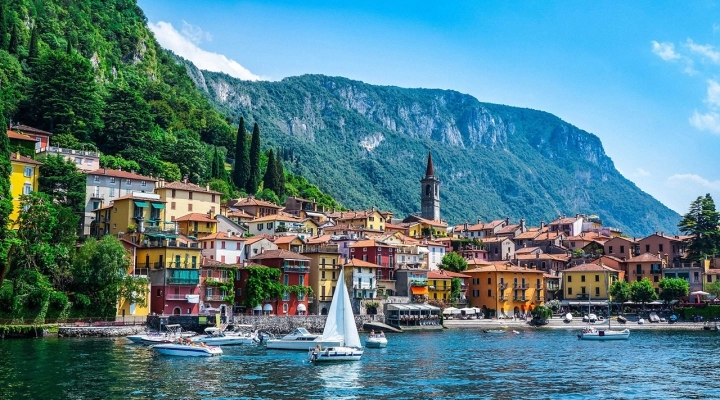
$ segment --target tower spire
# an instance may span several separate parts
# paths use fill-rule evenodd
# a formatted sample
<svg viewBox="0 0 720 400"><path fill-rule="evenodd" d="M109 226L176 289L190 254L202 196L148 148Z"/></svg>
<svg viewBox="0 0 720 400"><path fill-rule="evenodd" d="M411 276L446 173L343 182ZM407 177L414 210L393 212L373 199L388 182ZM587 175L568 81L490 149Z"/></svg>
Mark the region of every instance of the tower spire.
<svg viewBox="0 0 720 400"><path fill-rule="evenodd" d="M432 155L430 151L428 154L428 159L426 171L426 176L434 176L434 169L432 159Z"/></svg>

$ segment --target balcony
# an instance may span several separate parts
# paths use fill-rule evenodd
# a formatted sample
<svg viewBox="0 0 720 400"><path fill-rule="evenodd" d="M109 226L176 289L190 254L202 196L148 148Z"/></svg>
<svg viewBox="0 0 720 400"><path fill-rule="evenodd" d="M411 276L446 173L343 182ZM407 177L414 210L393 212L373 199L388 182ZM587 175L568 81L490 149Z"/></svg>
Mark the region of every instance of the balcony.
<svg viewBox="0 0 720 400"><path fill-rule="evenodd" d="M281 269L285 272L302 273L308 273L310 269L309 266L293 265L283 265Z"/></svg>
<svg viewBox="0 0 720 400"><path fill-rule="evenodd" d="M130 275L135 276L148 276L149 274L149 269L147 268L138 268L136 267L131 273Z"/></svg>
<svg viewBox="0 0 720 400"><path fill-rule="evenodd" d="M224 297L226 296L220 295L206 295L205 297L205 301L224 301Z"/></svg>
<svg viewBox="0 0 720 400"><path fill-rule="evenodd" d="M144 220L144 215L142 214L134 214L132 218L136 220L140 221Z"/></svg>
<svg viewBox="0 0 720 400"><path fill-rule="evenodd" d="M198 285L199 283L199 277L197 278L184 278L172 277L168 277L167 280L167 284L176 285Z"/></svg>
<svg viewBox="0 0 720 400"><path fill-rule="evenodd" d="M589 294L577 294L577 296L576 296L578 300L589 300Z"/></svg>
<svg viewBox="0 0 720 400"><path fill-rule="evenodd" d="M530 287L530 285L528 284L514 284L514 289L529 289Z"/></svg>
<svg viewBox="0 0 720 400"><path fill-rule="evenodd" d="M651 268L650 273L654 275L662 274L662 270L660 269L652 269Z"/></svg>
<svg viewBox="0 0 720 400"><path fill-rule="evenodd" d="M500 283L499 286L500 289L503 290L508 288L508 284L506 283Z"/></svg>
<svg viewBox="0 0 720 400"><path fill-rule="evenodd" d="M230 279L227 277L206 277L205 279L205 283L225 283L230 282Z"/></svg>
<svg viewBox="0 0 720 400"><path fill-rule="evenodd" d="M319 245L315 246L311 245L306 245L302 252L303 253L328 253L335 254L335 253L339 254L340 253L338 245Z"/></svg>
<svg viewBox="0 0 720 400"><path fill-rule="evenodd" d="M427 286L427 279L423 278L414 278L410 280L410 285L413 286Z"/></svg>
<svg viewBox="0 0 720 400"><path fill-rule="evenodd" d="M105 197L105 195L98 192L93 192L90 197L92 198L90 199L104 199Z"/></svg>
<svg viewBox="0 0 720 400"><path fill-rule="evenodd" d="M526 296L514 296L514 301L527 301L527 300Z"/></svg>
<svg viewBox="0 0 720 400"><path fill-rule="evenodd" d="M353 289L360 290L373 290L376 288L374 288L368 283L364 283L360 285L358 285L357 283L353 285Z"/></svg>
<svg viewBox="0 0 720 400"><path fill-rule="evenodd" d="M186 300L186 298L187 294L179 294L169 293L165 295L165 299L168 300Z"/></svg>
<svg viewBox="0 0 720 400"><path fill-rule="evenodd" d="M506 301L508 300L508 296L504 295L500 295L499 297L499 301Z"/></svg>
<svg viewBox="0 0 720 400"><path fill-rule="evenodd" d="M156 269L168 268L171 269L197 269L199 265L196 263L194 264L190 262L184 263L186 262L171 262L163 263L159 262L151 263L153 268Z"/></svg>
<svg viewBox="0 0 720 400"><path fill-rule="evenodd" d="M560 289L560 285L558 284L547 284L546 289L552 291L556 291Z"/></svg>

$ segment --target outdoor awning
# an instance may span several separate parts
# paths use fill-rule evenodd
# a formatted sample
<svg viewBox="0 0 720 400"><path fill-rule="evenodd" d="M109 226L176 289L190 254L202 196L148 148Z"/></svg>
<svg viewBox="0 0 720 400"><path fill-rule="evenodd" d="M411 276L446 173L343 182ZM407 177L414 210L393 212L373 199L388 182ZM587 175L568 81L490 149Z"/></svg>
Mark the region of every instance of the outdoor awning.
<svg viewBox="0 0 720 400"><path fill-rule="evenodd" d="M188 303L199 303L199 298L200 296L196 294L187 294L186 297Z"/></svg>
<svg viewBox="0 0 720 400"><path fill-rule="evenodd" d="M136 207L147 208L148 206L147 202L143 201L134 201L134 203Z"/></svg>
<svg viewBox="0 0 720 400"><path fill-rule="evenodd" d="M428 288L426 287L418 287L413 286L411 289L413 295L428 295Z"/></svg>
<svg viewBox="0 0 720 400"><path fill-rule="evenodd" d="M299 304L297 307L297 311L301 312L305 312L306 310L306 306L303 304Z"/></svg>
<svg viewBox="0 0 720 400"><path fill-rule="evenodd" d="M256 311L262 311L262 306L258 305L254 307L253 310Z"/></svg>
<svg viewBox="0 0 720 400"><path fill-rule="evenodd" d="M273 309L272 305L270 304L265 304L263 307L263 311L272 311Z"/></svg>
<svg viewBox="0 0 720 400"><path fill-rule="evenodd" d="M605 300L596 300L591 302L585 301L569 301L569 305L574 306L607 306L608 302Z"/></svg>
<svg viewBox="0 0 720 400"><path fill-rule="evenodd" d="M164 209L165 207L165 205L161 203L151 203L152 208L159 209Z"/></svg>

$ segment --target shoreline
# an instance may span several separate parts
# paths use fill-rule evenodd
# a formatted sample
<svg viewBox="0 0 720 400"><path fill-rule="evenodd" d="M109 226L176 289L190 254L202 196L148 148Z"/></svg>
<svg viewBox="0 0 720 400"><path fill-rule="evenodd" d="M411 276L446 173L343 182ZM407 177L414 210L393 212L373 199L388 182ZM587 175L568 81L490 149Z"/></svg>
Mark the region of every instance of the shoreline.
<svg viewBox="0 0 720 400"><path fill-rule="evenodd" d="M565 322L560 319L551 319L547 325L538 326L530 325L527 321L499 320L492 320L485 319L481 320L444 320L444 326L449 329L475 328L478 329L495 329L503 327L525 329L561 329L580 330L588 325L597 328L607 328L608 323L600 323L590 324L580 321ZM659 330L663 331L678 330L703 330L704 323L700 322L678 322L670 324L666 322L652 323L647 321L643 324L639 324L635 321L629 321L624 324L613 321L610 329L617 330L627 329L634 330Z"/></svg>

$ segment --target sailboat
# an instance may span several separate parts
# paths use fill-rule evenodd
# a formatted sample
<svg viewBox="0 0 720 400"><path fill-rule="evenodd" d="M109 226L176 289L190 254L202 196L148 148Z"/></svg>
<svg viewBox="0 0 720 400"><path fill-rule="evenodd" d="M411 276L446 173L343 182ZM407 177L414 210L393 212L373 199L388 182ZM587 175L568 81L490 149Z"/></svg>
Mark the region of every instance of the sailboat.
<svg viewBox="0 0 720 400"><path fill-rule="evenodd" d="M577 335L580 340L626 340L629 338L630 332L628 328L621 331L615 331L611 330L610 306L609 295L608 297L608 329L598 329L594 327L588 326L582 329L581 333ZM604 270L606 290L606 293L608 293L607 277L608 273ZM590 299L589 301L589 312L590 310Z"/></svg>
<svg viewBox="0 0 720 400"><path fill-rule="evenodd" d="M340 278L337 285L333 296L322 336L322 340L329 340L342 338L343 346L333 346L324 348L319 344L313 349L309 349L309 361L314 362L341 361L358 361L362 357L364 350L362 347L356 325L348 292L346 288L344 277L344 268L341 268Z"/></svg>

